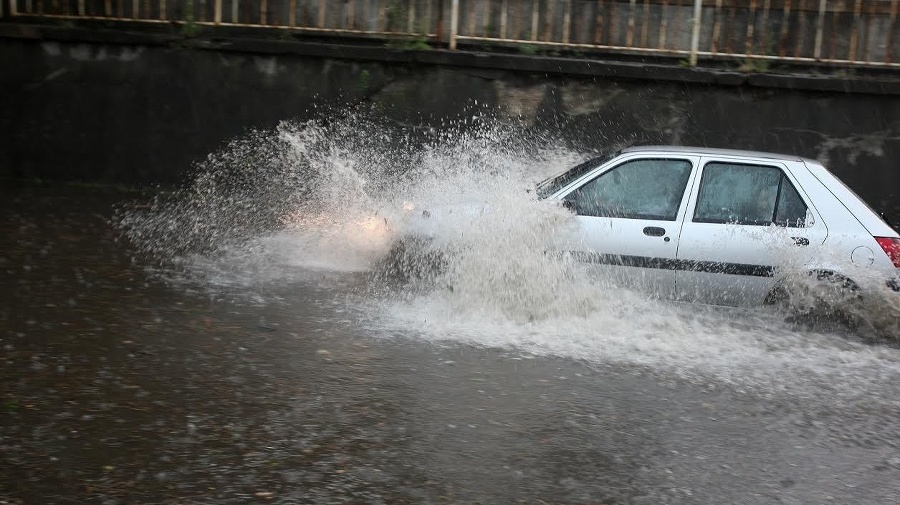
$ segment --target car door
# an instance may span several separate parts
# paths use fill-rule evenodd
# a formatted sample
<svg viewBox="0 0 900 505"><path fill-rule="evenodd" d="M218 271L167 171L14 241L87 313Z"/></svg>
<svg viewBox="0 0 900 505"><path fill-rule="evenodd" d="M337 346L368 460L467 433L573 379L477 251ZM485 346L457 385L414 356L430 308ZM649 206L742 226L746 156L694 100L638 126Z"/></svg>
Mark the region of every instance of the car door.
<svg viewBox="0 0 900 505"><path fill-rule="evenodd" d="M561 196L564 205L576 213L573 225L569 231L570 247L576 258L589 264L589 268L600 280L613 286L642 290L661 297L674 297L675 275L672 267L676 256L681 224L686 206L686 189L690 183L699 158L686 155L649 157L645 155L616 159L607 166L587 176Z"/></svg>
<svg viewBox="0 0 900 505"><path fill-rule="evenodd" d="M774 160L749 161L736 159L703 158L697 189L691 196L678 247L676 283L677 299L731 305L752 305L762 303L774 286L779 270L802 268L826 238L827 230L785 164Z"/></svg>

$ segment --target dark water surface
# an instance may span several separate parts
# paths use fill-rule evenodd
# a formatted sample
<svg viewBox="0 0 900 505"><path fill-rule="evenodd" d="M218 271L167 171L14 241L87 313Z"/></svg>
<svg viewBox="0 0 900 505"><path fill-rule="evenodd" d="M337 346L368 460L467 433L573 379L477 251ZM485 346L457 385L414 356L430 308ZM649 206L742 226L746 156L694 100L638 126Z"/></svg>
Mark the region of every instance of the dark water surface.
<svg viewBox="0 0 900 505"><path fill-rule="evenodd" d="M280 285L265 298L230 296L161 282L136 263L109 223L114 204L130 196L115 191L80 188L3 188L0 280L0 504L103 503L372 503L698 504L831 503L887 504L900 502L900 355L895 349L871 347L856 352L873 354L854 369L809 378L799 387L773 376L771 389L749 388L728 380L690 380L644 364L531 355L512 346L479 346L414 338L415 331L373 334L342 301L357 281L353 277ZM846 391L837 383L843 374L868 388ZM835 368L843 354L835 349Z"/></svg>

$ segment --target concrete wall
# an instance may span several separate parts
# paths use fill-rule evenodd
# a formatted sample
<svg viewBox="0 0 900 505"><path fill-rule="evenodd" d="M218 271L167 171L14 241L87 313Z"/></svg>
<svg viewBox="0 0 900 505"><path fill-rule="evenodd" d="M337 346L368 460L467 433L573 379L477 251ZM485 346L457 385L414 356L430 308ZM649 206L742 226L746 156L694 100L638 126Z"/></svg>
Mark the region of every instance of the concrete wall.
<svg viewBox="0 0 900 505"><path fill-rule="evenodd" d="M576 62L528 57L408 51L255 41L185 44L119 36L105 43L97 37L51 36L31 31L32 37L0 37L0 170L1 175L147 184L178 182L193 164L249 128L270 128L283 119L308 117L314 105L372 103L390 119L416 125L440 126L445 120L468 115L476 99L480 107L559 132L575 147L600 149L612 143L666 143L779 151L822 159L861 195L899 223L900 99L896 83L828 78L760 76L598 61Z"/></svg>

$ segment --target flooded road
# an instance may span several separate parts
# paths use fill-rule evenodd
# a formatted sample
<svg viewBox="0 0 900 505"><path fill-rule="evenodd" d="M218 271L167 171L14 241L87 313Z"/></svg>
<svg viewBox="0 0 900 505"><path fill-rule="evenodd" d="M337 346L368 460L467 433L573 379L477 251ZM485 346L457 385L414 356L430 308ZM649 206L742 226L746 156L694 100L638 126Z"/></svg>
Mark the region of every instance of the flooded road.
<svg viewBox="0 0 900 505"><path fill-rule="evenodd" d="M534 237L523 232L554 218L516 201L524 225L506 230L519 254L506 254L495 227L479 232L443 278L448 285L430 291L392 287L384 275L373 273L364 253L384 253L385 244L363 238L386 222L385 199L357 200L326 217L308 211L273 229L259 208L294 208L277 201L251 205L234 195L260 197L243 182L237 192L198 183L188 189L192 202L171 199L136 225L113 210L124 203L153 199L105 188L29 186L3 188L0 238L0 503L888 504L900 500L900 351L838 328L808 330L771 311L670 304L582 284L572 272L548 270L541 257L527 254ZM344 217L374 202L381 214L360 228ZM455 184L445 184L428 196L433 201ZM209 239L231 245L209 251ZM137 213L149 204L123 204ZM303 201L316 200L315 191L301 194ZM444 165L448 155L429 153Z"/></svg>
<svg viewBox="0 0 900 505"><path fill-rule="evenodd" d="M692 377L612 356L607 361L536 355L519 348L417 338L417 329L377 334L342 299L360 282L353 276L320 274L274 288L262 302L165 285L136 266L107 221L122 193L81 188L28 187L4 191L2 277L2 422L0 426L0 497L3 503L592 503L892 503L900 494L900 383L898 350L853 344L827 335L806 344L812 352L832 353L832 369L771 377L771 384L705 375L700 364ZM769 352L803 353L801 346ZM853 391L836 382L848 375Z"/></svg>

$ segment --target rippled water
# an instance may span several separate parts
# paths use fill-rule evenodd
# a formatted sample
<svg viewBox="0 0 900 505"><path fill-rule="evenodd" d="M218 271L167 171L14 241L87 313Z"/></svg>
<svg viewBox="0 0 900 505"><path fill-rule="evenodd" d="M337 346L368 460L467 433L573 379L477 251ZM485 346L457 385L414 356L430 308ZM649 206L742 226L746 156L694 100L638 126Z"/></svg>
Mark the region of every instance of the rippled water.
<svg viewBox="0 0 900 505"><path fill-rule="evenodd" d="M661 301L590 280L579 264L545 256L552 229L568 220L568 214L529 193L534 182L589 155L565 149L561 140L480 117L447 132L409 135L366 116L349 113L248 135L198 166L191 183L173 192L127 196L84 188L8 190L4 202L4 244L0 265L5 292L1 293L3 417L0 427L0 502L21 503L338 503L890 503L900 492L900 351L836 320L807 327L780 310L713 307ZM397 242L428 212L434 217L462 203L478 212L445 214L432 243Z"/></svg>

